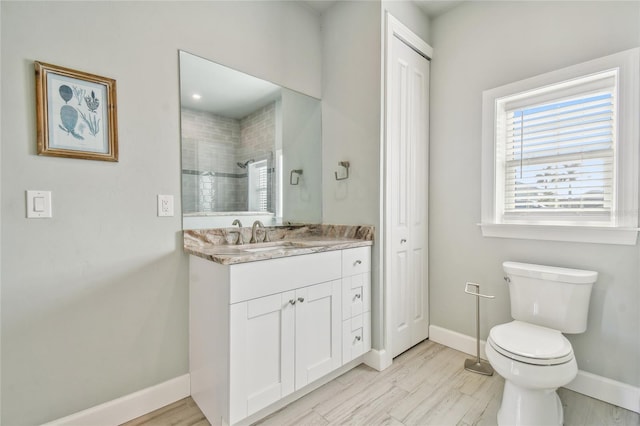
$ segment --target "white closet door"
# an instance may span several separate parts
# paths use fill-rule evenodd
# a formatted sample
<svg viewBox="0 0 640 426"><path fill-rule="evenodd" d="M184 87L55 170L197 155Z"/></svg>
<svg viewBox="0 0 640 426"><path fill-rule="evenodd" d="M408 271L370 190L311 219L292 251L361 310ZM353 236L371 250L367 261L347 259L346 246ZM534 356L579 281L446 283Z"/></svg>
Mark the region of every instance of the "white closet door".
<svg viewBox="0 0 640 426"><path fill-rule="evenodd" d="M428 276L427 271L428 253L428 173L429 61L394 36L391 48L391 62L388 91L390 122L390 137L387 143L387 177L389 184L387 195L389 233L387 242L390 246L391 258L387 263L391 268L386 285L391 287L392 319L392 353L394 357L428 337Z"/></svg>

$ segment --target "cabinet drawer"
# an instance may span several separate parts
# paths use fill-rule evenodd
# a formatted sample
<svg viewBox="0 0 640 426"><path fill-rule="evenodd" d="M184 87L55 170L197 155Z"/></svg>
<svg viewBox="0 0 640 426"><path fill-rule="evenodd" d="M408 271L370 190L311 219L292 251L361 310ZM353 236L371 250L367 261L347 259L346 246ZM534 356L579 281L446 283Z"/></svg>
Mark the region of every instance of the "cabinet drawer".
<svg viewBox="0 0 640 426"><path fill-rule="evenodd" d="M371 338L370 313L367 312L363 314L350 319L343 322L343 364L348 362L368 352L371 348Z"/></svg>
<svg viewBox="0 0 640 426"><path fill-rule="evenodd" d="M367 246L365 247L361 247L343 250L342 253L342 277L359 274L371 271L371 247Z"/></svg>
<svg viewBox="0 0 640 426"><path fill-rule="evenodd" d="M370 302L370 273L365 273L346 277L342 279L342 319L346 320L361 314L370 310L371 303Z"/></svg>
<svg viewBox="0 0 640 426"><path fill-rule="evenodd" d="M330 251L314 254L287 257L239 264L230 266L230 303L234 303L307 286L314 284L340 279L340 272L341 256L340 251Z"/></svg>

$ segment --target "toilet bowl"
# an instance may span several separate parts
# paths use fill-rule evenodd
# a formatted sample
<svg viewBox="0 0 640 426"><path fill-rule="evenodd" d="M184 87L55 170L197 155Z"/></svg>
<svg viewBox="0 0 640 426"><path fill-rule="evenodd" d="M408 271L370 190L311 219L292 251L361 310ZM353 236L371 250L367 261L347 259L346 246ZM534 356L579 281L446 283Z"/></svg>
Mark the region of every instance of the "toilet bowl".
<svg viewBox="0 0 640 426"><path fill-rule="evenodd" d="M510 425L527 426L552 425L563 425L563 410L556 389L569 383L576 377L578 369L571 344L562 333L581 333L585 331L591 288L597 277L596 272L511 262L504 262L504 268L509 288L513 321L493 327L490 331L485 348L487 359L497 373L505 379L505 385L497 419L500 426Z"/></svg>
<svg viewBox="0 0 640 426"><path fill-rule="evenodd" d="M518 321L513 322L497 326L492 329L485 348L487 358L497 373L505 379L505 386L502 403L498 413L498 425L563 425L563 411L556 389L569 383L575 378L578 370L571 345L561 333L555 330Z"/></svg>

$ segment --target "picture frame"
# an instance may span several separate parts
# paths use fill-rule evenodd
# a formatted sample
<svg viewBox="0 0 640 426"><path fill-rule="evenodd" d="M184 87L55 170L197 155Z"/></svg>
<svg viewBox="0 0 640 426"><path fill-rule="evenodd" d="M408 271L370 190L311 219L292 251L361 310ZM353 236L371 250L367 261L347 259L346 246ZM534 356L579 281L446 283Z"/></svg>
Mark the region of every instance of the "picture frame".
<svg viewBox="0 0 640 426"><path fill-rule="evenodd" d="M38 155L118 162L117 118L116 109L116 81L113 79L41 62L35 61L37 137L37 151Z"/></svg>

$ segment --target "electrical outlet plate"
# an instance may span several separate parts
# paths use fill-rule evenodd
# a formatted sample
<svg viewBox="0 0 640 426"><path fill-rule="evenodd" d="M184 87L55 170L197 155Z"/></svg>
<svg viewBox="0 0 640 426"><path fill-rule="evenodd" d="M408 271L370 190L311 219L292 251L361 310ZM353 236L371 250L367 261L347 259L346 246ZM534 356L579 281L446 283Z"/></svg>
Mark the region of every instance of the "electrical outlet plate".
<svg viewBox="0 0 640 426"><path fill-rule="evenodd" d="M157 195L157 209L158 213L157 213L159 217L163 217L174 216L174 200L173 195Z"/></svg>

